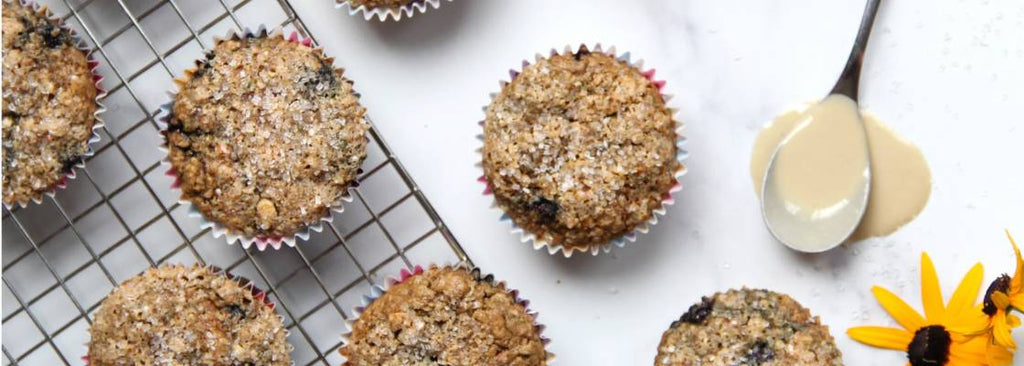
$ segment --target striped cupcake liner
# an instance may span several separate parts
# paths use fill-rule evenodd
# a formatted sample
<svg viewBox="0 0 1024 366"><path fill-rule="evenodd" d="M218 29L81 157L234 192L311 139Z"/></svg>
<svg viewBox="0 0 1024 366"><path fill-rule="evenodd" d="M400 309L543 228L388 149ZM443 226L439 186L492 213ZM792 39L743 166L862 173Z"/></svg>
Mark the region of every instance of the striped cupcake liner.
<svg viewBox="0 0 1024 366"><path fill-rule="evenodd" d="M652 211L649 219L635 227L632 231L606 243L585 247L573 247L552 243L550 239L528 231L517 224L500 206L493 194L492 186L487 180L483 165L483 150L484 136L482 130L486 120L478 121L482 132L476 136L482 145L475 151L481 156L476 165L482 173L477 180L485 186L483 195L492 197L492 209L503 210L499 220L508 223L512 234L518 236L523 243L531 243L535 250L546 248L550 256L560 252L568 259L576 252L588 252L593 255L610 252L613 247L623 247L628 243L636 242L639 235L648 233L659 221L659 216L665 216L668 207L675 203L674 194L682 189L681 179L688 172L683 162L690 154L684 149L687 139L683 134L684 128L677 116L680 109L670 106L668 108L676 125L676 159L680 164L680 168L672 174L675 182L663 196L660 206ZM561 52L553 48L547 57L540 54L535 55L535 62L557 55L571 55L580 52L602 53L618 60L640 71L659 91L666 104L672 99L672 95L663 93L665 81L655 79L655 69L643 69L643 60L633 60L629 52L618 54L613 46L605 50L599 42L592 47L582 45L575 51L568 44ZM503 89L532 63L524 59L520 69L509 69L510 81L500 81L500 88ZM500 92L489 94L492 100L498 96ZM488 107L484 105L483 110L485 114Z"/></svg>
<svg viewBox="0 0 1024 366"><path fill-rule="evenodd" d="M229 245L240 243L245 250L254 245L258 250L263 251L269 247L278 250L283 246L294 247L297 241L308 241L312 232L322 232L325 224L333 221L335 214L341 214L344 210L344 205L353 202L354 198L352 191L359 186L358 180L351 182L343 196L338 200L330 204L326 214L319 221L309 224L289 236L249 236L232 230L202 214L195 205L181 194L181 181L177 170L169 160L169 150L166 139L167 127L172 116L173 106L177 93L174 89L167 92L171 101L161 106L159 123L162 130L161 134L165 136L164 143L159 147L165 156L161 162L166 168L165 174L174 179L171 188L179 192L178 202L188 210L188 216L199 220L199 226L202 230L209 229L215 238L223 237ZM286 37L280 27L270 30L263 24L255 32L247 28L241 33L232 29L224 38L215 39L216 44L228 40L242 40L250 38L278 37L309 47L313 47L312 39L299 36L295 31ZM197 59L195 67L185 70L184 75L174 80L177 90L180 90L206 59ZM313 49L333 65L334 58L324 55L322 46ZM212 48L204 52L207 56L212 53ZM364 119L363 123L369 123ZM368 143L370 137L366 137ZM359 94L355 93L358 99Z"/></svg>
<svg viewBox="0 0 1024 366"><path fill-rule="evenodd" d="M461 262L454 264L448 263L443 265L431 264L426 270L418 265L411 270L403 269L399 272L398 277L392 277L387 279L384 286L373 285L369 293L362 296L362 305L354 307L351 318L346 320L346 332L341 335L342 342L339 351L344 360L345 356L344 350L351 342L352 331L356 322L369 306L393 287L415 276L423 274L427 270L440 269L462 269L470 272L474 279L488 283L503 290L514 298L516 303L521 306L524 310L533 320L533 326L545 347L546 353L546 364L551 364L556 359L555 354L549 351L551 341L542 334L546 327L538 322L539 313L530 309L528 300L520 298L518 290L508 289L505 281L497 281L493 275L483 273L480 269L465 262ZM341 365L349 365L346 359Z"/></svg>
<svg viewBox="0 0 1024 366"><path fill-rule="evenodd" d="M287 340L290 334L288 328L284 326L286 320L278 313L276 313L276 305L269 297L265 291L256 286L254 282L245 277L236 275L220 267L212 265L205 265L205 267L215 274L225 277L235 282L244 289L248 289L252 295L253 300L261 302L266 306L275 311L285 333L285 339ZM85 365L89 365L88 346L88 341L84 346L86 355L81 358ZM294 347L289 342L288 346L289 354L294 351ZM179 264L170 264L171 267L186 267L185 265ZM295 365L294 360L290 364Z"/></svg>
<svg viewBox="0 0 1024 366"><path fill-rule="evenodd" d="M351 0L335 0L336 8L341 9L347 9L348 13L353 16L361 15L365 20L369 21L376 17L381 23L389 20L400 21L404 18L411 18L418 13L424 13L431 8L436 9L440 7L442 0L412 0L407 4L396 8L382 7L371 8L364 5L353 5ZM454 0L444 0L450 2Z"/></svg>
<svg viewBox="0 0 1024 366"><path fill-rule="evenodd" d="M88 147L87 151L80 156L78 160L64 175L61 179L54 183L52 187L35 193L31 199L18 201L9 204L4 202L4 206L9 209L16 207L27 207L30 203L41 204L44 196L55 197L58 191L65 189L68 185L68 181L77 177L76 169L84 169L86 160L95 154L94 145L102 139L99 133L105 125L100 115L106 111L106 107L102 104L102 100L108 95L101 85L103 78L98 71L100 64L99 60L93 55L93 50L74 29L51 11L48 6L39 4L29 0L18 0L21 5L29 7L54 22L62 29L67 30L75 41L75 47L86 53L87 61L97 93L94 99L97 106L97 110L93 113L94 119L92 127L92 134L87 141ZM5 4L10 1L4 0Z"/></svg>

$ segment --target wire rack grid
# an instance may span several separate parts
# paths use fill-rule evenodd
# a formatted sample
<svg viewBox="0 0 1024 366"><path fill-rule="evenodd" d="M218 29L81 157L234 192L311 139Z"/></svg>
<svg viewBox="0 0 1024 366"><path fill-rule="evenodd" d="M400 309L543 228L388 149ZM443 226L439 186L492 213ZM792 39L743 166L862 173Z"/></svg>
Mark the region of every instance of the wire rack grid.
<svg viewBox="0 0 1024 366"><path fill-rule="evenodd" d="M226 244L201 228L180 204L160 163L158 114L174 75L181 75L215 38L235 29L278 26L315 40L288 0L43 0L94 49L109 95L104 102L108 109L96 152L64 190L36 205L3 211L2 236L3 261L2 286L3 365L81 364L93 312L117 284L150 267L166 263L211 264L249 279L268 293L285 321L296 365L337 365L342 360L336 351L351 310L372 285L417 263L471 261L374 127L370 131L371 139L359 187L353 190L355 199L320 232L293 248L262 252Z"/></svg>

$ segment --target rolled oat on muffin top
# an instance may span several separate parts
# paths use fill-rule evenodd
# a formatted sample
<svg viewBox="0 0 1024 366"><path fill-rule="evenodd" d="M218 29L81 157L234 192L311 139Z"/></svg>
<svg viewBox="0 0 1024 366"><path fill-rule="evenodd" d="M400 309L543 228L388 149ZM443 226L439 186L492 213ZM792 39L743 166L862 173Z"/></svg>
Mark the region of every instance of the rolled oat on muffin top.
<svg viewBox="0 0 1024 366"><path fill-rule="evenodd" d="M170 162L179 178L182 196L193 204L206 219L220 224L230 231L250 237L278 238L291 236L324 218L333 206L338 206L357 177L358 170L366 155L368 123L364 119L365 110L360 104L351 84L320 50L263 32L219 41L204 60L197 62L198 68L187 73L175 98L166 134Z"/></svg>
<svg viewBox="0 0 1024 366"><path fill-rule="evenodd" d="M802 366L821 365L842 365L841 353L837 348L827 326L821 324L819 319L789 296L765 290L741 289L718 293L694 305L663 334L654 363L655 366L724 365L747 365L751 366L788 365Z"/></svg>
<svg viewBox="0 0 1024 366"><path fill-rule="evenodd" d="M124 282L103 301L89 330L88 361L89 366L122 365L291 365L290 347L281 319L270 304L265 303L263 294L209 267L199 266L165 266L151 269Z"/></svg>
<svg viewBox="0 0 1024 366"><path fill-rule="evenodd" d="M572 249L583 249L601 245L629 233L650 219L676 181L675 174L683 167L677 160L677 126L656 84L629 63L604 53L590 52L584 47L575 53L555 54L527 66L504 87L487 108L484 126L483 166L486 179L498 204L516 224L543 240Z"/></svg>
<svg viewBox="0 0 1024 366"><path fill-rule="evenodd" d="M461 267L434 267L394 285L367 307L352 324L350 333L340 352L347 360L345 364L358 366L441 365L461 366L480 365L509 365L513 366L546 365L549 357L533 317L516 298L515 294L506 290L503 283L494 283L489 276L481 278L477 272Z"/></svg>
<svg viewBox="0 0 1024 366"><path fill-rule="evenodd" d="M52 190L68 176L89 150L88 144L93 135L93 127L97 122L95 114L98 110L96 81L86 52L78 48L78 42L68 29L62 27L58 20L48 18L46 9L23 4L19 1L4 1L2 10L3 64L3 108L2 117L3 151L3 203L8 206L40 199L43 193Z"/></svg>

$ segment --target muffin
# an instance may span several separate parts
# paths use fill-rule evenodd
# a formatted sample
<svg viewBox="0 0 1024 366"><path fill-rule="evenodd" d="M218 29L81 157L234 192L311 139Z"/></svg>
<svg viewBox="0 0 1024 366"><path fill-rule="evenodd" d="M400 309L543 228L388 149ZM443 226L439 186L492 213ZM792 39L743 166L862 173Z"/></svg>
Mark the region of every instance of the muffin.
<svg viewBox="0 0 1024 366"><path fill-rule="evenodd" d="M650 220L676 182L683 165L677 160L677 126L657 84L641 71L624 60L602 52L590 52L584 47L574 53L553 54L527 66L506 85L487 107L483 130L482 164L486 181L498 204L515 224L547 244L564 247L567 253L600 246L630 233Z"/></svg>
<svg viewBox="0 0 1024 366"><path fill-rule="evenodd" d="M815 317L789 296L765 290L742 289L729 291L704 298L692 307L663 334L654 366L674 365L842 365L841 354L827 328Z"/></svg>
<svg viewBox="0 0 1024 366"><path fill-rule="evenodd" d="M340 352L347 359L346 365L366 366L373 365L521 365L546 365L549 357L533 316L516 297L515 292L506 291L503 283L493 283L491 276L481 277L477 271L459 267L436 267L413 275L394 285L365 308L351 326Z"/></svg>
<svg viewBox="0 0 1024 366"><path fill-rule="evenodd" d="M263 294L208 267L165 266L151 269L124 282L103 301L89 330L91 338L88 344L88 361L91 366L118 365L291 365L291 346L286 342L287 333L271 304L265 302Z"/></svg>
<svg viewBox="0 0 1024 366"><path fill-rule="evenodd" d="M328 216L332 208L338 208L356 179L360 166L366 155L368 123L364 119L365 110L360 104L351 84L319 49L261 31L218 41L213 50L179 81L179 89L170 108L165 135L169 162L178 179L182 198L190 203L208 220L239 236L274 240L289 239Z"/></svg>
<svg viewBox="0 0 1024 366"><path fill-rule="evenodd" d="M43 193L52 192L67 177L89 152L89 141L94 136L92 127L97 126L98 90L87 51L78 48L79 42L72 33L55 19L48 18L48 10L12 1L5 1L2 8L3 64L3 143L3 203L8 206L41 200Z"/></svg>
<svg viewBox="0 0 1024 366"><path fill-rule="evenodd" d="M425 12L429 8L438 8L442 0L335 0L338 8L348 8L350 15L356 15L362 13L364 19L369 20L375 17L382 21L390 19L398 21L405 17L411 17L416 14Z"/></svg>
<svg viewBox="0 0 1024 366"><path fill-rule="evenodd" d="M395 9L418 2L423 2L423 0L346 0L353 6L363 6L370 9L379 8L388 8Z"/></svg>

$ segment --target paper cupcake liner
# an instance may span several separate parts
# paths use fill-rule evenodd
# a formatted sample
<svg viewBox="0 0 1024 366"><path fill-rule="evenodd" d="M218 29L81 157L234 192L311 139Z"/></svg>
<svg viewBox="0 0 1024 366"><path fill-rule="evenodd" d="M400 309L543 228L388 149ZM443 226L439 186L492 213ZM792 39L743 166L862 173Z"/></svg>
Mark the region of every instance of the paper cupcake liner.
<svg viewBox="0 0 1024 366"><path fill-rule="evenodd" d="M549 351L550 339L544 337L543 332L546 327L537 321L539 313L530 309L528 300L520 298L518 290L508 289L505 281L497 281L492 274L484 274L479 268L472 266L465 262L459 262L455 264L447 263L443 265L431 264L427 269L464 269L469 271L476 280L486 282L503 290L514 298L516 303L520 305L533 320L533 325L545 348L546 354L546 363L550 365L555 359L555 354ZM405 281L414 276L419 275L425 272L424 268L418 265L411 271L403 268L399 273L398 277L391 277L386 280L384 286L372 285L370 293L362 295L362 305L354 307L351 318L346 320L346 332L341 335L342 342L339 348L339 353L351 343L351 333L355 323L363 313L374 301L382 296L392 287ZM347 359L341 365L348 365Z"/></svg>
<svg viewBox="0 0 1024 366"><path fill-rule="evenodd" d="M610 252L612 247L623 247L628 243L635 242L640 234L646 234L658 221L658 217L666 215L667 207L675 203L673 195L682 189L681 178L687 171L683 161L688 157L688 153L684 148L687 140L683 135L684 126L677 117L679 109L668 105L673 95L662 93L666 82L655 79L655 69L644 70L642 60L633 61L630 52L617 54L614 46L604 50L599 42L593 48L582 44L575 52L571 46L566 45L561 54L566 55L586 51L608 55L640 71L658 90L676 124L676 160L680 163L680 167L673 175L675 183L663 196L660 206L653 210L650 218L637 226L630 232L603 244L586 247L571 247L552 243L548 240L528 231L521 227L503 210L499 220L509 223L511 233L520 237L520 241L524 243L531 242L535 251L545 247L550 255L560 252L567 258L572 256L574 252L589 252L593 255ZM478 181L486 186L482 195L492 196L492 208L502 209L493 195L492 188L483 169L483 150L484 136L482 131L476 136L482 145L476 150L481 159L475 165L482 171ZM503 89L532 63L523 59L521 69L509 69L510 81L500 81L499 86ZM560 54L554 47L547 57L540 54L535 54L535 62ZM500 91L490 95L492 100L499 95ZM477 123L483 128L485 119ZM487 106L482 107L486 115Z"/></svg>
<svg viewBox="0 0 1024 366"><path fill-rule="evenodd" d="M75 30L50 10L48 6L39 4L33 1L25 0L17 0L24 6L28 6L48 19L56 22L60 28L67 30L75 42L75 47L86 53L87 61L97 93L94 99L97 106L94 116L94 120L92 128L92 134L87 141L88 147L87 151L81 155L79 161L66 172L63 177L46 190L36 193L31 199L19 201L12 204L3 203L5 207L9 209L16 207L26 207L31 203L40 204L44 196L54 197L58 191L65 189L69 180L77 177L75 170L85 168L85 160L95 155L94 144L102 140L99 132L105 125L100 115L106 111L106 107L102 104L102 100L108 95L101 85L104 76L99 74L98 69L100 64L97 58L93 56L93 49L79 36Z"/></svg>
<svg viewBox="0 0 1024 366"><path fill-rule="evenodd" d="M225 276L229 279L234 281L239 284L242 288L250 290L254 299L262 302L271 309L274 310L278 318L281 322L285 335L286 341L290 333L285 325L285 320L280 314L276 312L276 304L268 297L266 292L259 288L250 280L246 277L235 275L220 267L212 265L206 265L204 266L216 274ZM84 346L86 355L80 358L85 365L89 365L88 346L88 341ZM294 347L288 342L289 353L294 352ZM172 264L168 266L187 267L181 264ZM295 365L294 361L290 364Z"/></svg>
<svg viewBox="0 0 1024 366"><path fill-rule="evenodd" d="M368 21L376 17L379 21L384 22L391 19L398 21L402 20L403 16L406 18L411 18L418 13L424 13L430 8L436 9L440 7L442 0L413 0L409 4L396 8L379 7L375 8L369 8L364 5L355 6L348 0L335 0L337 9L347 9L349 14L355 16L361 14L364 19ZM450 2L454 0L444 0Z"/></svg>
<svg viewBox="0 0 1024 366"><path fill-rule="evenodd" d="M358 179L351 182L345 193L337 202L333 202L324 217L314 223L304 226L291 235L285 236L248 236L231 230L216 221L206 218L190 201L180 194L180 178L175 167L170 163L166 138L167 128L169 121L172 116L173 106L177 94L176 90L168 90L170 102L161 106L159 122L165 142L159 147L165 156L161 161L166 168L165 174L175 179L170 188L179 192L179 198L177 202L186 208L189 216L200 220L200 229L210 229L212 234L215 238L224 237L228 244L240 243L246 250L254 244L261 252L269 246L276 250L281 248L283 244L293 248L296 244L296 240L308 241L311 232L322 232L324 223L332 221L335 213L339 214L343 212L345 203L350 203L355 199L351 191L359 186ZM215 38L215 45L225 40L243 40L249 38L278 37L309 47L313 47L311 38L300 37L297 32L292 32L286 39L280 26L269 31L265 25L261 25L255 32L247 28L240 33L236 30L230 30L224 38ZM197 59L195 67L185 70L184 75L174 80L176 87L180 90L205 59ZM315 47L314 50L333 64L334 58L328 57L322 53L322 47ZM203 54L206 55L212 53L212 47ZM357 92L353 92L356 97L360 96ZM362 173L361 168L356 175Z"/></svg>

